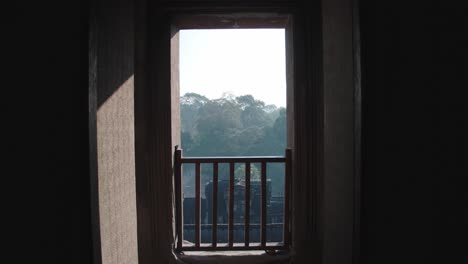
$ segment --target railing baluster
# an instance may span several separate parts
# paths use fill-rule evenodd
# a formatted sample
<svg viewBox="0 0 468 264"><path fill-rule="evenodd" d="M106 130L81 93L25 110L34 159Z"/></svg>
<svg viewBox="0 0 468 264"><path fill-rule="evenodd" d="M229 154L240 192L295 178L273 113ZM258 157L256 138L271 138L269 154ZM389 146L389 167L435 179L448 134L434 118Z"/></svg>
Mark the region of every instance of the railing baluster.
<svg viewBox="0 0 468 264"><path fill-rule="evenodd" d="M284 218L283 225L283 241L285 246L289 246L290 244L290 231L289 224L290 210L289 201L290 183L291 179L292 161L292 154L291 149L286 149L285 154L285 170L284 193L284 205L283 220Z"/></svg>
<svg viewBox="0 0 468 264"><path fill-rule="evenodd" d="M213 202L212 207L213 205L212 226L212 246L216 248L217 242L217 229L218 209L218 162L214 162L213 165Z"/></svg>
<svg viewBox="0 0 468 264"><path fill-rule="evenodd" d="M182 206L183 202L182 191L182 166L181 162L182 150L177 149L177 146L175 150L174 161L175 182L176 216L176 222L177 244L177 249L182 248L183 236L183 219L182 215L183 213Z"/></svg>
<svg viewBox="0 0 468 264"><path fill-rule="evenodd" d="M266 202L267 195L266 180L266 172L267 168L266 166L266 162L262 162L261 165L261 246L265 246L266 244L266 225L267 213L266 207L267 209Z"/></svg>
<svg viewBox="0 0 468 264"><path fill-rule="evenodd" d="M234 235L234 162L230 162L230 169L229 190L229 247L233 247Z"/></svg>
<svg viewBox="0 0 468 264"><path fill-rule="evenodd" d="M250 182L251 166L250 162L246 162L245 175L245 236L244 234L245 246L247 247L249 246L250 222Z"/></svg>
<svg viewBox="0 0 468 264"><path fill-rule="evenodd" d="M196 203L195 210L195 247L200 247L200 227L201 229L200 220L200 203L201 205L200 188L201 183L200 174L200 164L201 163L197 162L195 168L196 177L195 182L196 189L195 192L195 205Z"/></svg>

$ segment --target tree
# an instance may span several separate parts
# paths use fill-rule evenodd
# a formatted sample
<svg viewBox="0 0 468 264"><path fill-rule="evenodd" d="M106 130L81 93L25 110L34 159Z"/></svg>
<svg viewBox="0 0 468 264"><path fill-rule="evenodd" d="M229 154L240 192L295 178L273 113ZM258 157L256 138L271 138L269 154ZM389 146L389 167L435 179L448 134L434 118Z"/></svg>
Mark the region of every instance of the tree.
<svg viewBox="0 0 468 264"><path fill-rule="evenodd" d="M246 95L235 97L229 94L218 99L211 100L201 95L193 93L188 93L181 97L181 117L182 127L181 140L185 156L234 156L257 155L284 155L286 144L286 110L272 105L265 106L264 102L257 100L251 95ZM272 188L274 193L282 189L281 181L284 174L284 167L279 164L268 164L268 177L273 180ZM260 179L260 170L252 163L251 170L251 179ZM237 168L235 174L237 179L245 179L245 165ZM213 169L207 168L205 177L210 177ZM193 180L188 176L188 184L193 184ZM188 173L192 170L186 169L183 174Z"/></svg>

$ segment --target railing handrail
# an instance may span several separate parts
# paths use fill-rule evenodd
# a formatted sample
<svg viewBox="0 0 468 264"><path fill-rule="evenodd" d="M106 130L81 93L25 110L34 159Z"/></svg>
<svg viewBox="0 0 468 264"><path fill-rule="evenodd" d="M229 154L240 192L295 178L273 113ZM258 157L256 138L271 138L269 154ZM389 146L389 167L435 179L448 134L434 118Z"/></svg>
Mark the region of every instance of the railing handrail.
<svg viewBox="0 0 468 264"><path fill-rule="evenodd" d="M286 162L286 156L218 156L216 157L181 157L181 163L211 163L215 162L222 163L231 163L229 162L242 163L248 162L255 163L266 162L270 163L277 162Z"/></svg>

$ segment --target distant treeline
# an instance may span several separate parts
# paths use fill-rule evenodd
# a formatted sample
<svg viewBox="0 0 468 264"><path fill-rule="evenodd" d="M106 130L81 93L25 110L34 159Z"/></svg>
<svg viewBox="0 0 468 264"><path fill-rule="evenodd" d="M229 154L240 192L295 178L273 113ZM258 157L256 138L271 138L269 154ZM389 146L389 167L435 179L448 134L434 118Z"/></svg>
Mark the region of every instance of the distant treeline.
<svg viewBox="0 0 468 264"><path fill-rule="evenodd" d="M181 99L181 142L184 156L260 156L283 155L286 147L286 108L268 105L250 95L237 96L227 95L221 98L211 100L201 95L194 93L186 93ZM283 166L278 164L272 164L267 167L268 177L272 179L273 193L281 192L283 180ZM185 183L191 185L190 175L193 170L187 167L184 171ZM243 166L238 166L236 170L236 179L242 179L244 171ZM202 182L207 182L211 171L208 167L204 174L202 169L202 174L208 175L202 177ZM258 178L258 168L253 164L252 169L252 179ZM224 169L220 167L220 179L228 177Z"/></svg>
<svg viewBox="0 0 468 264"><path fill-rule="evenodd" d="M201 95L193 93L186 93L181 99L182 146L185 156L234 156L257 155L283 155L286 144L286 113L285 108L272 105L267 105L263 102L255 99L252 95L235 96L225 96L219 99L211 100Z"/></svg>

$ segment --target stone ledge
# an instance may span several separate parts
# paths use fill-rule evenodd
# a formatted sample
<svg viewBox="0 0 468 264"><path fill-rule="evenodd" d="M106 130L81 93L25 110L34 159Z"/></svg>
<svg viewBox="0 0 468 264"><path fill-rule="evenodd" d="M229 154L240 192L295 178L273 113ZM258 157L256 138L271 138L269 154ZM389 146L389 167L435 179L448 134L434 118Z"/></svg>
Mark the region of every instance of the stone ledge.
<svg viewBox="0 0 468 264"><path fill-rule="evenodd" d="M179 254L175 254L180 261L181 259L181 263L194 264L216 264L220 263L227 264L236 264L240 263L245 264L276 264L289 263L291 256L288 252L282 251L276 251L276 254L269 254L262 250L246 250L244 251L189 251L191 252L186 251Z"/></svg>

